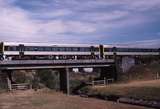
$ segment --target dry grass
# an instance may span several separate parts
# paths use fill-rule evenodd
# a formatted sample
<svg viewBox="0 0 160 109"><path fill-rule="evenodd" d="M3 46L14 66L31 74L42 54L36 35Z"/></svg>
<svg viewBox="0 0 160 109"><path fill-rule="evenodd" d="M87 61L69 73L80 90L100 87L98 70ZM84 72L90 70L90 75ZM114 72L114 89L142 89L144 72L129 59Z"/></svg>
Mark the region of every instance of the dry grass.
<svg viewBox="0 0 160 109"><path fill-rule="evenodd" d="M149 99L160 100L160 80L151 80L149 81L140 81L122 84L114 84L103 87L95 87L91 88L90 93L98 93L102 95L115 95L127 97L131 97L145 99Z"/></svg>
<svg viewBox="0 0 160 109"><path fill-rule="evenodd" d="M0 94L0 109L146 109L146 108L134 106L129 105L121 104L99 100L86 98L82 98L77 96L69 96L59 93L51 91L47 91L49 90L35 92L31 90L27 91L25 91L6 93Z"/></svg>
<svg viewBox="0 0 160 109"><path fill-rule="evenodd" d="M119 78L119 82L127 82L135 80L141 81L142 79L142 81L145 80L152 80L156 78L157 77L157 73L160 73L160 62L158 61L154 61L149 64L146 64L136 65L132 67L131 68L128 72L120 74L118 80Z"/></svg>

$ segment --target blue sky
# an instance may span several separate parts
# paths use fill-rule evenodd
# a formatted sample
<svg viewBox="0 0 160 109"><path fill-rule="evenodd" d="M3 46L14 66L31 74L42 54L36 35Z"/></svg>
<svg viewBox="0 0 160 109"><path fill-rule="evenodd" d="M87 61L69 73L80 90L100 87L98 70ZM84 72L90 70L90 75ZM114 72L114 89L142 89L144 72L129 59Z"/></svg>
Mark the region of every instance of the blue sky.
<svg viewBox="0 0 160 109"><path fill-rule="evenodd" d="M0 0L0 40L5 41L12 41L35 42L42 42L65 43L80 43L113 44L133 44L138 46L155 47L160 47L160 0Z"/></svg>

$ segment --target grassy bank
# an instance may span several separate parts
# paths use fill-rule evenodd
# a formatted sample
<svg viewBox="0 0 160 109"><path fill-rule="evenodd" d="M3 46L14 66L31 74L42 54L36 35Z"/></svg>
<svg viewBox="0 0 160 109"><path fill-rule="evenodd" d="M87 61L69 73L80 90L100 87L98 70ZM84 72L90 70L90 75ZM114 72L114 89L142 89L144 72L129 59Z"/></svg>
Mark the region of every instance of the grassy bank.
<svg viewBox="0 0 160 109"><path fill-rule="evenodd" d="M153 62L149 64L144 64L136 65L132 67L131 68L128 72L119 74L118 78L119 82L127 82L125 83L129 82L137 80L137 81L152 80L157 78L157 74L158 72L160 76L160 62L158 61L154 61L156 62Z"/></svg>
<svg viewBox="0 0 160 109"><path fill-rule="evenodd" d="M89 94L87 95L95 95L110 96L110 95L126 97L131 97L140 99L153 100L160 100L160 80L153 80L149 81L146 81L134 82L123 84L114 84L102 87L102 86L89 87L85 87L85 88L81 90L83 91L85 91Z"/></svg>
<svg viewBox="0 0 160 109"><path fill-rule="evenodd" d="M18 92L6 93L0 94L0 109L39 109L146 109L145 107L135 106L124 104L110 102L106 102L106 101L89 98L84 98L76 96L69 96L59 93L50 90L48 91L44 91L38 90L37 92L31 91L33 90L30 90L26 91L22 91ZM151 108L146 108L149 109Z"/></svg>

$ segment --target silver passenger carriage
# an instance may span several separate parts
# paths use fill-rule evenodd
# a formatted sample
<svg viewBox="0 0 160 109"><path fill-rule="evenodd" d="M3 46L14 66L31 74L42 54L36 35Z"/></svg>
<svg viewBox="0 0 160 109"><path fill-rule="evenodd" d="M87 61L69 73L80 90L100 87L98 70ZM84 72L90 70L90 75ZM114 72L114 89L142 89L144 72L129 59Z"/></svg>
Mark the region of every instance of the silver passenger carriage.
<svg viewBox="0 0 160 109"><path fill-rule="evenodd" d="M92 59L99 58L99 45L95 45L81 44L59 44L41 43L21 43L7 42L3 42L3 56L4 56L9 59L10 58L14 59L12 60L23 59L58 59Z"/></svg>
<svg viewBox="0 0 160 109"><path fill-rule="evenodd" d="M124 46L117 45L115 46L111 45L107 45L89 44L62 44L42 43L24 43L6 42L1 42L0 45L0 59L3 60L7 59L8 60L58 60L79 59L108 59L113 58L115 54L118 56L155 56L160 55L160 49L156 48L143 48Z"/></svg>

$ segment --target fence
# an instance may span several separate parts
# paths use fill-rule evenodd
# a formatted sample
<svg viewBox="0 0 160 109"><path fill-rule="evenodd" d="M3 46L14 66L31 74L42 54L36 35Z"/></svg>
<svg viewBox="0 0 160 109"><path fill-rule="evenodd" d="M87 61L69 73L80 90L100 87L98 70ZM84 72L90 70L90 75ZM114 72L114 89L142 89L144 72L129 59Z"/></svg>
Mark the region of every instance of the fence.
<svg viewBox="0 0 160 109"><path fill-rule="evenodd" d="M12 84L12 89L15 90L24 90L31 89L31 85L28 83L23 83L19 84Z"/></svg>
<svg viewBox="0 0 160 109"><path fill-rule="evenodd" d="M93 80L92 82L92 86L99 85L103 85L104 86L110 84L108 83L113 83L114 81L114 79L112 78L108 79L104 78L103 80Z"/></svg>

